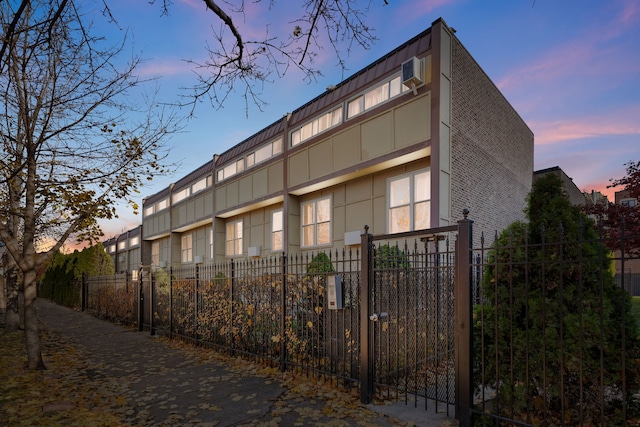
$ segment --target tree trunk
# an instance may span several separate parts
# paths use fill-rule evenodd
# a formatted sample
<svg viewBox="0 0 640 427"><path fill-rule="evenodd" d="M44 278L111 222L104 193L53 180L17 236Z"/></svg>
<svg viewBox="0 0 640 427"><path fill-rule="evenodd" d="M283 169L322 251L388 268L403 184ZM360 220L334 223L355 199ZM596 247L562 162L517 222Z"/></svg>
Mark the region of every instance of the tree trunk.
<svg viewBox="0 0 640 427"><path fill-rule="evenodd" d="M14 264L7 267L5 276L6 280L6 302L5 325L5 331L12 332L18 331L20 327L19 298L18 271Z"/></svg>
<svg viewBox="0 0 640 427"><path fill-rule="evenodd" d="M24 316L26 335L26 344L28 360L27 365L27 369L32 370L42 370L46 369L42 359L40 343L38 319L36 307L37 291L37 275L35 270L31 270L24 273Z"/></svg>

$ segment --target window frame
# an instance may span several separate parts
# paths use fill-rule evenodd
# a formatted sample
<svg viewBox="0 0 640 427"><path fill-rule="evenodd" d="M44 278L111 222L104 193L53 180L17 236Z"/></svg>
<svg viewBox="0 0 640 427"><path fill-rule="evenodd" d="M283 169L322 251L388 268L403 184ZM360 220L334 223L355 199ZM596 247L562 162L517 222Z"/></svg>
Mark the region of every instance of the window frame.
<svg viewBox="0 0 640 427"><path fill-rule="evenodd" d="M193 234L189 232L190 233L184 233L181 237L181 263L185 264L193 262Z"/></svg>
<svg viewBox="0 0 640 427"><path fill-rule="evenodd" d="M284 249L284 209L276 209L271 212L271 252L282 252ZM280 236L280 248L275 247L275 237L278 233ZM275 229L276 222L274 216L280 213L279 229Z"/></svg>
<svg viewBox="0 0 640 427"><path fill-rule="evenodd" d="M427 230L431 225L430 221L431 203L431 168L428 167L407 173L391 177L387 179L387 198L386 202L387 220L387 234L395 234L405 232L415 231L415 216L416 204L420 203L424 203L428 206L427 219ZM409 178L409 191L408 189L409 201L401 205L391 206L392 200L392 183ZM392 230L392 213L393 209L398 209L405 206L409 207L409 228L406 230ZM427 189L427 198L416 200L416 177L425 173L428 175L429 182Z"/></svg>
<svg viewBox="0 0 640 427"><path fill-rule="evenodd" d="M155 240L151 242L151 261L153 265L158 266L160 262L160 242L159 240Z"/></svg>
<svg viewBox="0 0 640 427"><path fill-rule="evenodd" d="M401 77L401 73L396 73L384 81L363 91L354 97L349 99L345 102L346 106L345 121L352 119L364 113L407 93L411 90L402 84ZM376 101L374 95L375 91L382 91L382 99ZM356 111L352 112L352 106L354 107L357 105ZM368 106L367 100L371 103ZM394 85L399 87L394 87ZM376 102L371 102L372 100Z"/></svg>
<svg viewBox="0 0 640 427"><path fill-rule="evenodd" d="M242 256L244 252L243 249L243 219L235 219L237 220L227 221L225 225L225 257L238 257ZM229 230L229 226L233 224L233 235L230 239ZM233 241L233 251L229 251L229 243ZM238 230L240 231L240 236L237 235ZM239 252L238 249L238 244L239 246Z"/></svg>
<svg viewBox="0 0 640 427"><path fill-rule="evenodd" d="M341 103L323 114L318 115L296 127L291 131L289 133L289 146L292 147L298 146L320 134L340 125L345 122L344 112L345 106Z"/></svg>
<svg viewBox="0 0 640 427"><path fill-rule="evenodd" d="M300 208L300 244L301 248L306 249L317 247L324 247L331 246L333 241L333 232L332 228L333 224L333 210L332 195L315 198L301 203ZM329 218L325 221L318 221L318 202L328 201L329 206L328 211ZM328 224L328 242L324 243L319 243L319 224ZM309 205L313 205L313 222L305 223L305 207ZM313 242L309 244L305 242L305 228L309 227L313 227Z"/></svg>

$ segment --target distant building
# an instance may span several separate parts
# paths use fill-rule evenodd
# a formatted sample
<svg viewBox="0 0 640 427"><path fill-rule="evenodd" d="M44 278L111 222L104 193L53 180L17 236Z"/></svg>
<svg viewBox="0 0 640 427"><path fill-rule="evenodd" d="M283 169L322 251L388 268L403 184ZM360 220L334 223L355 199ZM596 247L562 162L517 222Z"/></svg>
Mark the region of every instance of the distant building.
<svg viewBox="0 0 640 427"><path fill-rule="evenodd" d="M564 191L565 191L570 201L574 205L584 205L586 201L584 193L580 190L569 176L558 166L554 166L546 169L535 171L533 175L533 182L542 177L551 174L557 175L561 179Z"/></svg>
<svg viewBox="0 0 640 427"><path fill-rule="evenodd" d="M619 261L616 262L616 272L625 274L627 283L624 285L635 295L640 295L640 259L631 259L625 261L624 265ZM630 197L628 189L614 192L615 204L631 207L640 210L640 206L637 199ZM615 254L619 257L619 252Z"/></svg>
<svg viewBox="0 0 640 427"><path fill-rule="evenodd" d="M123 233L104 242L103 244L107 253L113 260L115 273L132 272L135 279L142 260L142 249L141 232L142 226L138 227Z"/></svg>
<svg viewBox="0 0 640 427"><path fill-rule="evenodd" d="M615 204L617 204L630 207L634 207L638 206L638 200L630 196L629 191L627 190L620 190L622 191L617 191L614 196L615 198Z"/></svg>
<svg viewBox="0 0 640 427"><path fill-rule="evenodd" d="M590 192L584 192L583 194L585 198L585 203L592 205L603 204L605 205L609 203L608 197L600 192L598 191L593 190L589 193Z"/></svg>

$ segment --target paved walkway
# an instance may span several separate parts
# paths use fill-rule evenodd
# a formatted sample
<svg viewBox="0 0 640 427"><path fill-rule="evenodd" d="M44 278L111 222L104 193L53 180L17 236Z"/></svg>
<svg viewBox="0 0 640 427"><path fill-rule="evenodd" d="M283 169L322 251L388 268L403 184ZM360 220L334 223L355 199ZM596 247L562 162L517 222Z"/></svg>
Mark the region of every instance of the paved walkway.
<svg viewBox="0 0 640 427"><path fill-rule="evenodd" d="M424 426L456 425L443 415L404 405L380 406L345 405L343 409L337 409L326 402L321 395L312 398L294 392L272 377L255 372L244 372L233 366L223 357L199 357L198 352L173 345L146 332L137 332L43 300L38 300L38 313L40 320L49 328L57 331L76 347L88 360L90 368L85 373L86 381L95 382L95 387L119 393L129 404L124 407L121 415L129 425L232 426L273 425L291 426L320 425L354 426L358 425L379 426L409 425Z"/></svg>

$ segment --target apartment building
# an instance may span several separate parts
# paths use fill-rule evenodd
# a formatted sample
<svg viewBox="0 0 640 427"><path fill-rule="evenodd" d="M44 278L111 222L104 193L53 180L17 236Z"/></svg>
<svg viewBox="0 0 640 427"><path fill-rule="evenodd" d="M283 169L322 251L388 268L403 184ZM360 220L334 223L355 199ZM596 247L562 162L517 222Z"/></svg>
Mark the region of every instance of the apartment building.
<svg viewBox="0 0 640 427"><path fill-rule="evenodd" d="M142 248L141 231L142 227L139 226L131 230L125 232L116 237L113 237L104 242L103 244L108 255L110 255L113 261L114 269L115 273L132 272L135 279L142 260Z"/></svg>
<svg viewBox="0 0 640 427"><path fill-rule="evenodd" d="M477 230L500 231L516 219L524 219L523 208L532 183L534 138L531 131L442 19L435 20L430 27L358 72L223 153L211 155L211 159L170 186L143 200L142 263L163 267L205 262L220 262L232 258L261 257L347 247L358 243L365 224L373 234L390 234L449 225L462 218L462 209L469 208Z"/></svg>

